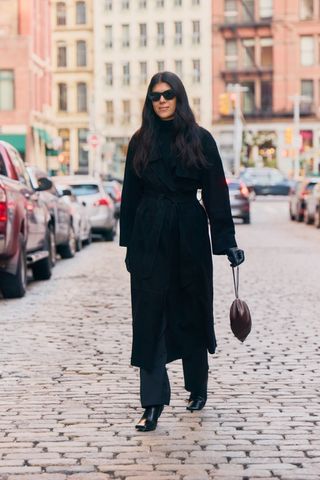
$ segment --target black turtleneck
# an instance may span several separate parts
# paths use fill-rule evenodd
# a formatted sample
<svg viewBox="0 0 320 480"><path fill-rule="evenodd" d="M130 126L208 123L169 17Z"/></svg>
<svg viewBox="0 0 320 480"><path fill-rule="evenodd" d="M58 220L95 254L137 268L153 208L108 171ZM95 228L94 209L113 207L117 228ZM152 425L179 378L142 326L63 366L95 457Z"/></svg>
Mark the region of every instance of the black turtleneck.
<svg viewBox="0 0 320 480"><path fill-rule="evenodd" d="M173 120L157 120L158 132L158 141L161 154L163 160L166 166L172 175L174 169L176 165L176 155L173 153L172 148L173 139L174 135L174 131Z"/></svg>

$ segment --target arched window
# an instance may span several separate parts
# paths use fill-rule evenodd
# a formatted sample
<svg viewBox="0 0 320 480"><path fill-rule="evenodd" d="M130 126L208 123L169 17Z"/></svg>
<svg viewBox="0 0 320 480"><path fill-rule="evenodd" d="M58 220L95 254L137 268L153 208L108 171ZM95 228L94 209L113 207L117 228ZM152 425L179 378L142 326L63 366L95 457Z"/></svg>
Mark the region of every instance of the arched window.
<svg viewBox="0 0 320 480"><path fill-rule="evenodd" d="M82 40L78 40L77 43L76 50L77 48L77 66L80 67L85 67L87 64L87 53L86 42Z"/></svg>
<svg viewBox="0 0 320 480"><path fill-rule="evenodd" d="M56 21L57 25L66 25L66 6L65 2L58 2L56 5Z"/></svg>
<svg viewBox="0 0 320 480"><path fill-rule="evenodd" d="M80 112L87 112L87 84L82 82L77 84L77 111Z"/></svg>
<svg viewBox="0 0 320 480"><path fill-rule="evenodd" d="M77 1L76 4L76 24L86 24L86 2L84 1Z"/></svg>

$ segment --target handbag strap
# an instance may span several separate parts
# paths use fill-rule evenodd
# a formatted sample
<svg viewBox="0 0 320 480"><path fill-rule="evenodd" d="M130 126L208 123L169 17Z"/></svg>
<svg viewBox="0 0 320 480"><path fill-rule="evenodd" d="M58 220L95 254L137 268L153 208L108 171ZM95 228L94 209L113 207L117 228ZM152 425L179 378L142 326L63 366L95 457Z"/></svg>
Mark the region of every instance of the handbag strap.
<svg viewBox="0 0 320 480"><path fill-rule="evenodd" d="M235 295L238 300L239 296L239 266L237 266L236 269L236 274L235 271L235 267L232 267L233 280L234 286Z"/></svg>

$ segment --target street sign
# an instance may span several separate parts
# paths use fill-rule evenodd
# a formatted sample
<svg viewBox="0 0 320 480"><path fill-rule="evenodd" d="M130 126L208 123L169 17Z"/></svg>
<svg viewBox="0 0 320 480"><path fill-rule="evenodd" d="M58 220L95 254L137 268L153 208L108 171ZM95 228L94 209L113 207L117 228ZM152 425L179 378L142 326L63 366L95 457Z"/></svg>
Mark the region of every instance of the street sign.
<svg viewBox="0 0 320 480"><path fill-rule="evenodd" d="M97 134L92 133L88 135L87 140L88 143L90 147L94 149L98 147L100 144L100 140Z"/></svg>

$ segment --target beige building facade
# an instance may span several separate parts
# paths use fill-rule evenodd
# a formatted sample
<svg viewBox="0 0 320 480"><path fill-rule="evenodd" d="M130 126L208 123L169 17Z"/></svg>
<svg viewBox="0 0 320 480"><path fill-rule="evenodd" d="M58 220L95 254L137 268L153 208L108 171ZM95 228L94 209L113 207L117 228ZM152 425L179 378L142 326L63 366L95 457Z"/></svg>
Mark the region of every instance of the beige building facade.
<svg viewBox="0 0 320 480"><path fill-rule="evenodd" d="M94 55L93 48L93 0L80 1L72 0L60 1L52 0L51 5L52 38L53 88L53 106L55 113L56 125L61 142L60 148L61 152L53 170L68 173L88 173L90 169L90 157L88 143L88 135L92 127L92 106L93 84Z"/></svg>
<svg viewBox="0 0 320 480"><path fill-rule="evenodd" d="M214 129L224 156L232 170L233 164L234 125L232 115L232 97L231 106L226 103L225 95L235 83L246 89L241 95L241 103L244 145L242 156L243 161L253 165L270 165L277 166L289 175L301 173L320 173L320 4L318 0L246 0L212 0L213 47L212 51L213 65L213 111Z"/></svg>
<svg viewBox="0 0 320 480"><path fill-rule="evenodd" d="M206 128L211 129L212 111L211 18L211 0L95 0L95 86L94 90L95 120L95 128L101 140L100 156L100 170L121 176L128 140L141 123L141 113L148 84L153 74L159 71L169 70L178 74L184 83L188 94L190 104L198 121Z"/></svg>

